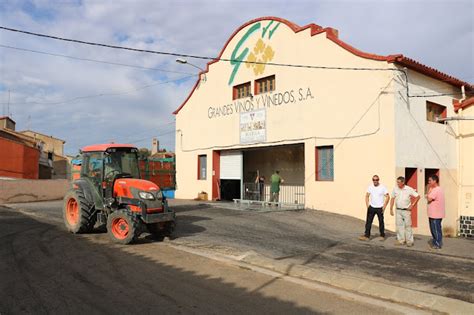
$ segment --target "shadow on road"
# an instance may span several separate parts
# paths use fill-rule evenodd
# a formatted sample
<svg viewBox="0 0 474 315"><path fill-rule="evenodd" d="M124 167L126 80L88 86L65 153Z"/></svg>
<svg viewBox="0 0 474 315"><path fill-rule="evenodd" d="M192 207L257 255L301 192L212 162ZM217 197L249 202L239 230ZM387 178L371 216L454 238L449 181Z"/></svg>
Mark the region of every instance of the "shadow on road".
<svg viewBox="0 0 474 315"><path fill-rule="evenodd" d="M85 237L69 234L64 229L0 207L0 301L0 314L19 313L197 313L284 313L289 314L314 312L291 303L266 296L258 292L253 292L222 280L188 271L131 252L127 249L119 246L92 242ZM192 224L200 220L198 216L185 219L183 224ZM200 232L197 227L193 233Z"/></svg>

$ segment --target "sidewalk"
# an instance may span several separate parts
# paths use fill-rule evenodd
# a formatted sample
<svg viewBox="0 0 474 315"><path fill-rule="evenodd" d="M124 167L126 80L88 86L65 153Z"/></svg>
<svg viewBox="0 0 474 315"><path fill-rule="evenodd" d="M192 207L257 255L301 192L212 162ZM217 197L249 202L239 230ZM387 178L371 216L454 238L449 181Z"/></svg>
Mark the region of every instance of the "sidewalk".
<svg viewBox="0 0 474 315"><path fill-rule="evenodd" d="M172 244L203 250L232 257L238 260L294 276L299 276L334 285L344 282L343 288L390 299L401 299L407 303L417 301L425 306L440 302L447 306L452 301L460 300L471 306L474 301L474 241L465 239L445 239L444 248L440 251L432 251L428 246L429 237L416 235L414 248L394 246L395 238L393 234L383 242L376 240L362 242L357 239L364 227L364 222L354 218L321 211L309 210L300 211L260 212L232 210L227 204L171 201L178 213L178 238ZM425 294L423 298L415 293Z"/></svg>

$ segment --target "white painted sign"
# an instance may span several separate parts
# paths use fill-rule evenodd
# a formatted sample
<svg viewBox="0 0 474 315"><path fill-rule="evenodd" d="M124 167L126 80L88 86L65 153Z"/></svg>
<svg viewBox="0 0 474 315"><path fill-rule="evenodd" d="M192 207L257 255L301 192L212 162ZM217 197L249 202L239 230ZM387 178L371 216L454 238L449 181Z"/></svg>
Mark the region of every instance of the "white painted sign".
<svg viewBox="0 0 474 315"><path fill-rule="evenodd" d="M255 111L240 113L240 143L243 144L262 142L266 142L266 113L265 109Z"/></svg>

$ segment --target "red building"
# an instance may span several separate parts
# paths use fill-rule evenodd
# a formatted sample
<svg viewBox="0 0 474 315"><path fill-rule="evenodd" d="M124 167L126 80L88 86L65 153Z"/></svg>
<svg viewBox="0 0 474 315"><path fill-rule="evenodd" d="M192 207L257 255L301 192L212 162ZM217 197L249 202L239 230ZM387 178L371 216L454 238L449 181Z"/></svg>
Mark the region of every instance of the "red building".
<svg viewBox="0 0 474 315"><path fill-rule="evenodd" d="M20 134L14 131L15 122L9 117L0 117L0 177L7 177L31 179L38 179L39 171L39 165L40 151L35 141L26 136Z"/></svg>

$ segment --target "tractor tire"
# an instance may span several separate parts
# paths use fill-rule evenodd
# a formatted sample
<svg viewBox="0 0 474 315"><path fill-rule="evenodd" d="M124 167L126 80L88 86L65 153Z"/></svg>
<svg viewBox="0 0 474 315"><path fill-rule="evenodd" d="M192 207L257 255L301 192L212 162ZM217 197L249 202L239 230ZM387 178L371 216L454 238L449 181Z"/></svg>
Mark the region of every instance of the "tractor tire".
<svg viewBox="0 0 474 315"><path fill-rule="evenodd" d="M65 225L68 231L75 234L78 233L84 233L91 232L94 226L95 222L95 217L91 216L91 206L87 202L82 191L78 190L69 190L64 198L63 211L63 217Z"/></svg>
<svg viewBox="0 0 474 315"><path fill-rule="evenodd" d="M165 222L164 226L160 226L160 224L158 223L151 224L147 224L147 229L154 239L158 240L162 240L166 237L170 238L168 239L173 239L173 234L175 227L175 221Z"/></svg>
<svg viewBox="0 0 474 315"><path fill-rule="evenodd" d="M113 242L125 245L134 242L141 234L140 230L139 221L136 217L132 215L126 210L117 210L109 215L107 219L107 232L109 236Z"/></svg>
<svg viewBox="0 0 474 315"><path fill-rule="evenodd" d="M160 227L159 223L155 223L151 224L147 224L147 229L148 231L151 235L153 239L159 241L163 241L165 236L164 233L163 229L161 228Z"/></svg>

